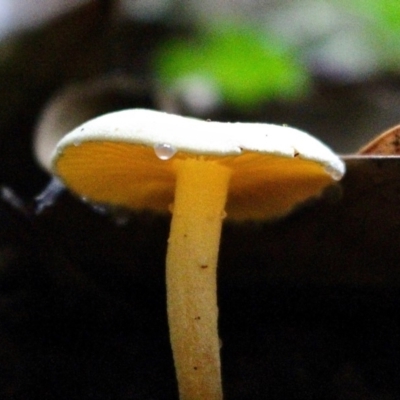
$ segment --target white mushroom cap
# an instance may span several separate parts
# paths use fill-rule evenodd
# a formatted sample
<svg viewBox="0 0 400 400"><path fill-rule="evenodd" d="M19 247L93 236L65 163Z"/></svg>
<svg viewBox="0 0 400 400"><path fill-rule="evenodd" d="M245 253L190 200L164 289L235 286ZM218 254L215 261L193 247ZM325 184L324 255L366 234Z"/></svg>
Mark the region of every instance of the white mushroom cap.
<svg viewBox="0 0 400 400"><path fill-rule="evenodd" d="M278 217L287 213L298 203L321 193L324 187L341 178L345 171L344 163L327 147L318 140L304 132L289 127L257 123L232 123L210 122L144 109L131 109L107 114L92 120L75 129L60 141L53 156L53 170L74 192L94 202L114 204L136 209L152 209L165 212L173 201L175 181L174 161L190 157L207 159L232 169L226 210L229 217L239 219L258 219ZM156 156L154 149L166 152L161 159Z"/></svg>

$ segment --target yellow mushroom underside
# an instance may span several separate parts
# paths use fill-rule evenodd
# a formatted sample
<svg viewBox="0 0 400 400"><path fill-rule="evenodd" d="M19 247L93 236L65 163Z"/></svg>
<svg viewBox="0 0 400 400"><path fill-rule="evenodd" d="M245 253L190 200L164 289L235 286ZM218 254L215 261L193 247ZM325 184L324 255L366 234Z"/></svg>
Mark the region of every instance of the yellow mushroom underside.
<svg viewBox="0 0 400 400"><path fill-rule="evenodd" d="M72 145L64 148L55 161L55 170L70 189L91 201L119 205L135 209L149 209L164 212L173 208L166 266L168 316L171 342L181 400L207 399L212 400L222 400L222 387L219 348L216 273L222 222L226 212L229 217L238 219L278 217L290 211L295 204L319 193L332 179L321 164L296 157L281 157L247 151L235 156L201 156L179 152L168 160L159 160L152 148L132 144L109 142L84 142L76 146Z"/></svg>
<svg viewBox="0 0 400 400"><path fill-rule="evenodd" d="M71 190L94 202L118 205L137 210L147 209L166 213L174 199L177 165L178 161L188 158L196 158L215 162L230 169L231 176L226 207L226 211L230 219L269 219L285 215L297 204L320 193L333 179L324 169L324 165L297 157L287 157L244 151L241 155L229 156L203 156L179 152L169 160L160 160L155 154L152 148L133 144L109 142L84 142L76 146L70 146L63 149L63 153L57 158L56 167L57 173Z"/></svg>

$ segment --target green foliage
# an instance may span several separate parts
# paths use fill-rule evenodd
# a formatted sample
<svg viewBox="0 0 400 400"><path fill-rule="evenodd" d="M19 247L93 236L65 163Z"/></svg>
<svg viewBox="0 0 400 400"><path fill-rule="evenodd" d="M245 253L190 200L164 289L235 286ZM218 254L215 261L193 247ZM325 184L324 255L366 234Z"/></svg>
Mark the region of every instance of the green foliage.
<svg viewBox="0 0 400 400"><path fill-rule="evenodd" d="M230 24L224 25L199 31L196 36L189 40L175 39L164 44L157 52L155 62L156 73L162 83L171 87L181 80L190 77L205 79L214 84L217 91L221 93L225 101L234 106L245 108L267 100L282 98L286 99L296 97L305 93L308 89L309 77L305 68L301 65L292 49L273 39L264 32L252 28Z"/></svg>
<svg viewBox="0 0 400 400"><path fill-rule="evenodd" d="M364 28L368 33L371 46L379 57L381 66L383 70L394 69L398 69L400 62L400 0L352 0L348 2L341 0L339 2L345 10L352 12L354 16L362 21Z"/></svg>

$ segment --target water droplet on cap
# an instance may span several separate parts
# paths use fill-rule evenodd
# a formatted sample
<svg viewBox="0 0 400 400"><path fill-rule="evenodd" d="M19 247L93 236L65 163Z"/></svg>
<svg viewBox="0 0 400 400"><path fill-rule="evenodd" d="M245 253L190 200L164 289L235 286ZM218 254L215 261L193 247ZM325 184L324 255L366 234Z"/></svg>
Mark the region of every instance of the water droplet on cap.
<svg viewBox="0 0 400 400"><path fill-rule="evenodd" d="M177 150L175 147L169 144L165 143L155 144L154 149L155 153L158 158L162 160L168 160L170 159L176 154Z"/></svg>

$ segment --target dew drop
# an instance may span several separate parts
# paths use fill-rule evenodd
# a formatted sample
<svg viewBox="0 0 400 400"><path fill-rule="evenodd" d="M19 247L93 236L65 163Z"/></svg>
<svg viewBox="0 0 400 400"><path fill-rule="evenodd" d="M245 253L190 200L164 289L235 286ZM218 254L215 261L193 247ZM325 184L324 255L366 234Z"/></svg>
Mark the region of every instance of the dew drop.
<svg viewBox="0 0 400 400"><path fill-rule="evenodd" d="M176 153L177 149L171 145L166 143L159 143L154 146L154 150L157 157L162 160L168 160L172 158Z"/></svg>
<svg viewBox="0 0 400 400"><path fill-rule="evenodd" d="M330 166L326 166L325 169L325 170L334 180L338 181L342 178L343 174L341 171L334 167Z"/></svg>

